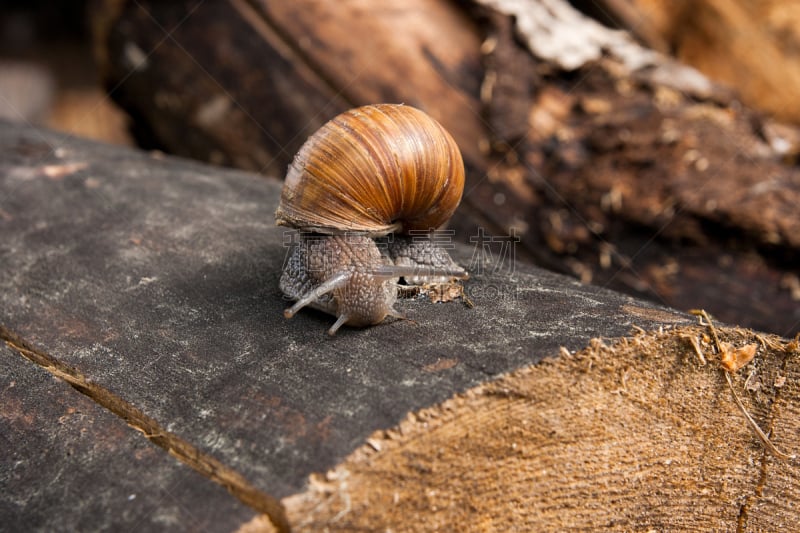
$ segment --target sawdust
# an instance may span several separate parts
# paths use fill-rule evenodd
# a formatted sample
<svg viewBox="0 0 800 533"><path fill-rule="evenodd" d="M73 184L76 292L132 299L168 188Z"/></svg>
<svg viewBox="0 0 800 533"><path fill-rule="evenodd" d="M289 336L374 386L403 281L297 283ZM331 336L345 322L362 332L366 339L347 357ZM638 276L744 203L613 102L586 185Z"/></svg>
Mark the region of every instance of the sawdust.
<svg viewBox="0 0 800 533"><path fill-rule="evenodd" d="M333 470L310 478L308 490L283 500L294 531L548 531L568 529L765 531L790 527L800 522L800 463L789 456L800 451L796 438L800 421L800 350L797 339L791 341L736 328L715 328L713 340L705 324L652 332L641 331L628 338L592 341L589 347L573 355L563 349L560 356L480 386L432 408L410 414L397 428L373 433L368 442ZM716 341L734 351L757 347L753 358L734 372L722 366ZM744 413L766 432L772 444L787 453L785 458L778 457L755 434Z"/></svg>

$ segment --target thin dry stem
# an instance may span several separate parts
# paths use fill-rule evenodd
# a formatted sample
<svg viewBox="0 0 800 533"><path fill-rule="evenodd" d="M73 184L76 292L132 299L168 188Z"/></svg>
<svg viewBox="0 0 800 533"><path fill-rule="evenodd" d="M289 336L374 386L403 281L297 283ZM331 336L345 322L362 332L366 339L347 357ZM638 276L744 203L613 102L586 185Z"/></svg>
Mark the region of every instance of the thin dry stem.
<svg viewBox="0 0 800 533"><path fill-rule="evenodd" d="M729 372L723 372L725 376L736 403L747 420L750 426L760 439L766 448L770 450L775 456L783 460L792 460L796 458L796 455L792 454L787 454L777 449L777 448L770 440L757 423L751 416L743 404L735 390Z"/></svg>

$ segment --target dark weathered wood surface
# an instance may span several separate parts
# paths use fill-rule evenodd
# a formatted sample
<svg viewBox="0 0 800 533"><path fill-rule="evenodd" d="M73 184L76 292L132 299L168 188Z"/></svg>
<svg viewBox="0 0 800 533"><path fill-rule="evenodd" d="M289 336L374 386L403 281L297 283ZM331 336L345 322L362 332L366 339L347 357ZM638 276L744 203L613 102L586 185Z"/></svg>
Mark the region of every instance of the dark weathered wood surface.
<svg viewBox="0 0 800 533"><path fill-rule="evenodd" d="M4 344L0 344L0 499L0 531L174 531L178 530L215 531L234 530L242 523L252 519L254 511L241 503L224 489L149 443L123 421L41 368L23 359Z"/></svg>
<svg viewBox="0 0 800 533"><path fill-rule="evenodd" d="M285 302L276 288L288 236L272 222L280 185L259 176L88 142L40 130L1 123L0 127L0 336L41 365L56 365L71 384L143 431L147 437L232 490L239 497L263 512L272 497L283 497L302 489L310 472L324 471L345 457L376 429L391 427L412 410L432 405L501 373L558 354L560 345L576 350L593 337L625 335L633 324L645 327L687 320L674 312L524 265L507 263L497 272L476 272L464 287L476 306L471 309L459 302L432 304L425 300L403 300L400 305L414 321L394 321L366 330L344 329L333 339L324 334L332 317L305 311L289 322L282 317ZM38 435L18 432L3 440L5 450L35 446ZM119 453L158 455L158 450L143 443L120 446ZM31 366L21 355L5 350L2 363L10 368ZM44 426L42 430L59 454L70 445ZM36 408L46 409L52 392L43 383ZM11 499L20 488L5 478L0 493ZM84 444L101 443L105 430L95 426ZM458 246L455 255L469 265L473 250ZM3 452L2 471L13 467L13 456ZM23 514L45 512L33 504L18 509ZM17 514L0 517L0 523L19 523ZM49 479L30 477L30 484L52 483ZM85 487L94 498L105 488ZM4 413L18 414L17 409L4 404ZM109 503L108 513L123 511ZM163 468L177 468L170 459Z"/></svg>

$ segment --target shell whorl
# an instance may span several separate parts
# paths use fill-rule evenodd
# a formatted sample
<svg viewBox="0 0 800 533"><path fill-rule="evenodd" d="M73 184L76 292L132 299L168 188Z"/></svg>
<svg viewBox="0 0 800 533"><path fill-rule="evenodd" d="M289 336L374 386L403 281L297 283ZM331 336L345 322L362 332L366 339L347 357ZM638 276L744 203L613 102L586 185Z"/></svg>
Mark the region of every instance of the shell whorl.
<svg viewBox="0 0 800 533"><path fill-rule="evenodd" d="M277 224L326 234L357 233L373 236L383 235L392 232L426 231L436 229L448 220L460 202L464 184L464 168L460 151L450 134L437 122L425 113L410 106L390 104L379 104L360 107L344 112L327 123L308 139L289 166L276 217Z"/></svg>

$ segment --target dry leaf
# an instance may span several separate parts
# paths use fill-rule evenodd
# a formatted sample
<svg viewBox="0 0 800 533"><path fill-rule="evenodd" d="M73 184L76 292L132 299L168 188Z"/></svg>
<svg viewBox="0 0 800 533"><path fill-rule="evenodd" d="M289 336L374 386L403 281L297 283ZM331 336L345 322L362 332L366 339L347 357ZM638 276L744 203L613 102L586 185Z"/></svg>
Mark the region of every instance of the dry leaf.
<svg viewBox="0 0 800 533"><path fill-rule="evenodd" d="M756 353L758 344L754 343L748 344L739 348L734 348L730 343L720 342L721 352L721 363L725 369L731 372L735 372L750 362L754 357Z"/></svg>

